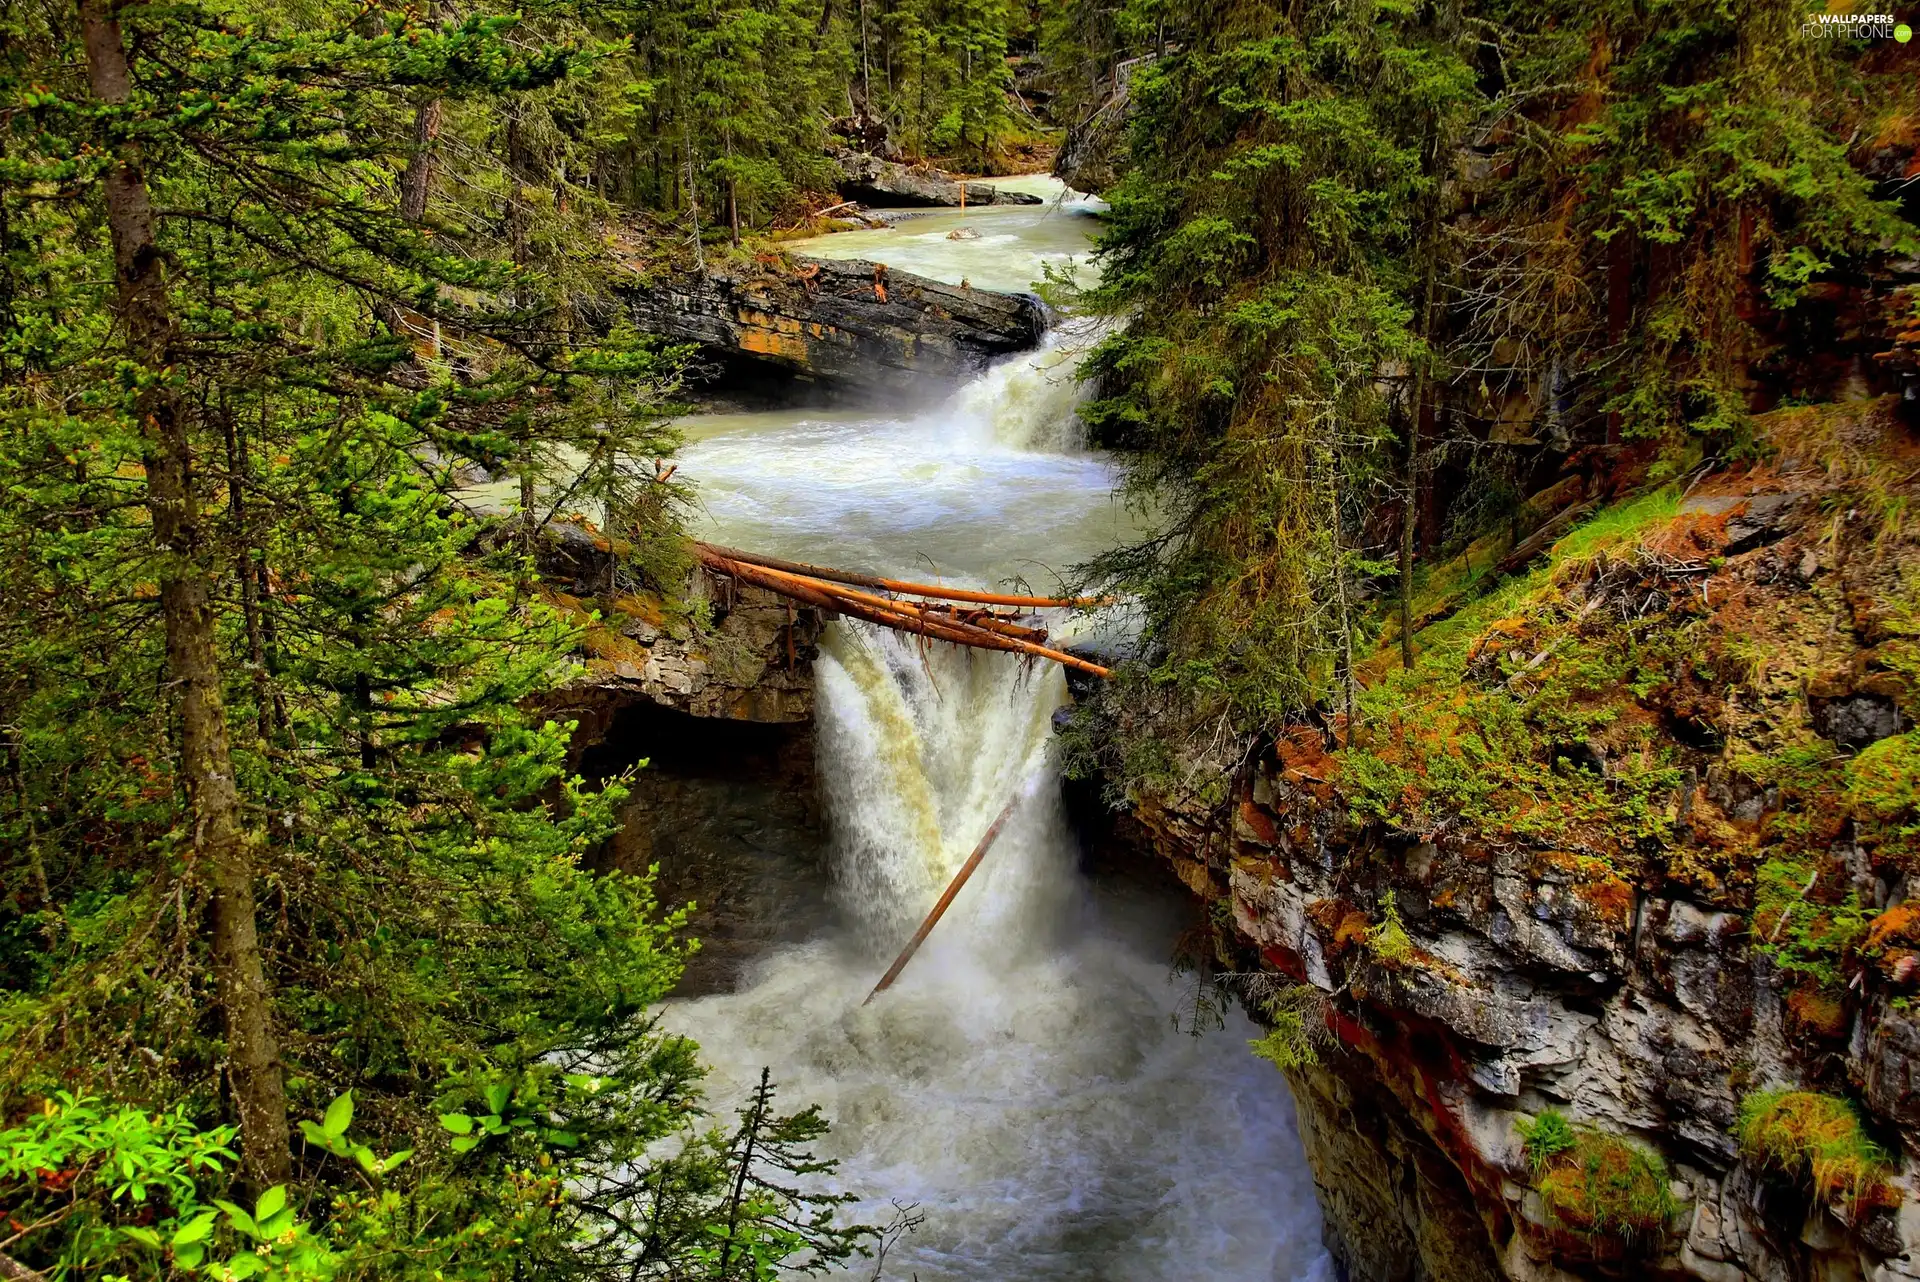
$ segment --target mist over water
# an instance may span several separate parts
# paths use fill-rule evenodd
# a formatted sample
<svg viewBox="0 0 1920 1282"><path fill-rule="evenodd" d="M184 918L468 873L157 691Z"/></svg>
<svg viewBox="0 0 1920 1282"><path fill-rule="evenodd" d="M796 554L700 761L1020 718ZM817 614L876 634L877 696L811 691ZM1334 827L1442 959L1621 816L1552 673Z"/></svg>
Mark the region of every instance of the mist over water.
<svg viewBox="0 0 1920 1282"><path fill-rule="evenodd" d="M1258 1033L1243 1017L1197 1039L1171 1026L1180 993L1168 964L1182 909L1174 898L1083 877L1061 799L1049 723L1068 695L1060 669L1005 654L960 650L847 621L830 627L817 665L817 766L828 812L836 919L810 938L752 961L732 992L672 1003L666 1022L697 1039L713 1069L714 1104L728 1108L769 1064L788 1107L818 1102L834 1127L825 1151L844 1160L838 1179L870 1222L889 1218L892 1200L917 1203L927 1222L888 1257L887 1276L906 1279L1330 1282L1332 1269L1318 1243L1319 1217L1282 1077L1244 1047ZM1074 342L1057 337L1043 350L999 366L926 413L912 416L749 415L702 422L682 465L701 488L709 538L778 555L954 583L991 584L1019 575L1049 588L1048 567L1062 569L1124 537L1128 520L1111 501L1112 465L1079 449L1072 421ZM895 987L862 1008L868 990L992 821L1014 796L1020 799L978 871Z"/></svg>
<svg viewBox="0 0 1920 1282"><path fill-rule="evenodd" d="M1004 361L942 401L919 412L869 413L817 410L711 415L685 420L681 470L697 483L698 518L714 541L817 563L905 575L923 581L985 583L1026 579L1038 590L1054 590L1067 569L1130 536L1134 518L1112 495L1118 476L1108 458L1080 450L1073 408L1085 390L1073 377L1074 366L1096 336L1083 326L1051 334L1040 349Z"/></svg>

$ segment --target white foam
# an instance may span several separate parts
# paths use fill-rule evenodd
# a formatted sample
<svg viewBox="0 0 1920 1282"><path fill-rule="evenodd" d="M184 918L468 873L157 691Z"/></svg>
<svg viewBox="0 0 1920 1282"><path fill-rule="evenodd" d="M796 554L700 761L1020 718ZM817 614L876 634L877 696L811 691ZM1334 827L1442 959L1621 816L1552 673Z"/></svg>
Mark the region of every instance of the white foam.
<svg viewBox="0 0 1920 1282"><path fill-rule="evenodd" d="M819 1103L834 1127L828 1146L865 1219L886 1219L893 1199L918 1203L927 1223L889 1258L889 1277L935 1280L1085 1279L1103 1282L1328 1282L1332 1268L1318 1242L1319 1217L1282 1077L1244 1048L1257 1031L1243 1018L1197 1039L1170 1024L1181 991L1168 974L1172 924L1158 907L1091 885L1080 873L1049 744L1051 714L1067 696L1061 670L1004 654L959 650L859 624L832 625L817 663L817 757L832 826L834 876L846 923L817 940L760 958L733 993L673 1004L667 1022L701 1042L717 1105L728 1106L770 1065L787 1104ZM1079 452L1071 415L1079 390L1068 376L1079 345L1056 340L1038 353L999 365L928 416L844 421L796 415L713 432L685 456L724 543L926 578L925 555L958 579L990 583L1044 560L1060 567L1114 537L1104 460ZM869 988L1009 798L1024 795L979 870L896 986L863 1008Z"/></svg>

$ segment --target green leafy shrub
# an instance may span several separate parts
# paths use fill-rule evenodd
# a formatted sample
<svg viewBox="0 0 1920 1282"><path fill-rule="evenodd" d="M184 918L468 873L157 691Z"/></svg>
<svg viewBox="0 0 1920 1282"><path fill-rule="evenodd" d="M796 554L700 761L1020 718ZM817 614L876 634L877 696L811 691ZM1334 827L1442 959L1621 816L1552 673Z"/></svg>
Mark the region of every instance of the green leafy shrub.
<svg viewBox="0 0 1920 1282"><path fill-rule="evenodd" d="M1304 985L1288 987L1263 1002L1263 1011L1270 1030L1263 1036L1248 1043L1252 1052L1284 1071L1313 1066L1319 1063L1318 1043L1325 1034L1322 1007L1324 999L1317 991Z"/></svg>
<svg viewBox="0 0 1920 1282"><path fill-rule="evenodd" d="M1866 936L1870 919L1852 890L1839 903L1821 903L1815 867L1804 859L1789 857L1767 859L1756 872L1754 921L1758 948L1770 956L1783 973L1805 977L1835 990L1843 981L1843 963Z"/></svg>
<svg viewBox="0 0 1920 1282"><path fill-rule="evenodd" d="M1819 1200L1845 1203L1852 1210L1898 1203L1900 1194L1886 1181L1892 1170L1887 1154L1865 1134L1859 1115L1848 1100L1822 1093L1778 1089L1757 1092L1746 1097L1741 1104L1737 1136L1742 1154L1756 1164L1807 1185Z"/></svg>
<svg viewBox="0 0 1920 1282"><path fill-rule="evenodd" d="M1411 959L1415 950L1398 910L1395 892L1389 889L1381 897L1381 920L1369 929L1366 938L1366 946L1378 962L1389 967L1403 966Z"/></svg>
<svg viewBox="0 0 1920 1282"><path fill-rule="evenodd" d="M135 1107L111 1108L95 1098L61 1092L17 1126L0 1131L0 1221L12 1226L7 1248L52 1259L38 1271L53 1281L99 1277L135 1280L205 1276L216 1282L318 1282L336 1275L338 1259L289 1206L287 1186L268 1187L249 1208L202 1192L225 1183L227 1165L235 1161L232 1126L202 1130L181 1112L148 1113Z"/></svg>

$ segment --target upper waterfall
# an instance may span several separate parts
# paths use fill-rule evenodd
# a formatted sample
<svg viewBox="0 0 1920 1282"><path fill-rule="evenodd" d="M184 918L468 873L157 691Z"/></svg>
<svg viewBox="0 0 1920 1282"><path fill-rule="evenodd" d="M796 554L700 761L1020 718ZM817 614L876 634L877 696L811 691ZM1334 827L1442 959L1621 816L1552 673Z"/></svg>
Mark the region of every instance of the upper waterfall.
<svg viewBox="0 0 1920 1282"><path fill-rule="evenodd" d="M889 1276L941 1279L1225 1280L1327 1282L1331 1266L1318 1242L1318 1213L1282 1078L1243 1046L1257 1030L1236 1014L1223 1032L1194 1037L1171 1026L1182 990L1168 975L1178 910L1129 886L1086 878L1061 797L1050 720L1068 696L1060 669L842 621L830 627L816 664L816 764L827 809L835 923L751 963L732 992L674 1003L667 1023L697 1039L714 1068L714 1095L728 1101L770 1065L788 1102L818 1103L833 1124L830 1149L863 1217L887 1219L892 1201L916 1203L926 1222L888 1258ZM776 555L947 584L1057 586L1066 570L1130 534L1111 460L1082 446L1073 411L1084 391L1074 369L1095 335L1070 326L917 413L852 415L806 411L696 419L682 465L699 486L710 538ZM897 984L864 1007L867 990L1009 799L1016 800L998 840ZM950 252L1003 252L984 234ZM1035 218L1029 209L995 210L970 220ZM1026 246L1022 269L1030 279L1045 251Z"/></svg>

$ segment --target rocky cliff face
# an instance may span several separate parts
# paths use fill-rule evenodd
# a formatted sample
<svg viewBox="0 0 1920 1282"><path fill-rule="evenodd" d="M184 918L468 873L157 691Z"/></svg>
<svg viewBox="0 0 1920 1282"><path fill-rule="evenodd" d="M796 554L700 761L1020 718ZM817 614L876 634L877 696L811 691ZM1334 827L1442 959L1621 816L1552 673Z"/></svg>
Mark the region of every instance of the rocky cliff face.
<svg viewBox="0 0 1920 1282"><path fill-rule="evenodd" d="M1216 905L1221 960L1286 986L1269 1017L1299 1016L1318 1051L1289 1064L1305 1139L1321 1190L1328 1242L1355 1282L1656 1278L1727 1282L1920 1279L1920 1011L1920 914L1908 900L1920 815L1914 716L1920 546L1903 515L1916 490L1916 445L1888 400L1769 416L1778 462L1613 512L1562 542L1545 565L1421 634L1422 659L1412 674L1375 661L1359 727L1306 727L1260 751L1227 787L1139 794L1132 810L1190 888Z"/></svg>
<svg viewBox="0 0 1920 1282"><path fill-rule="evenodd" d="M958 181L935 169L903 165L871 154L844 148L829 148L828 153L841 174L837 185L842 196L876 206L912 206L953 207L961 205L1035 205L1043 203L1040 197L1027 193L1007 190L989 181Z"/></svg>
<svg viewBox="0 0 1920 1282"><path fill-rule="evenodd" d="M767 256L748 270L676 274L655 283L624 291L634 324L645 331L700 344L710 356L836 389L882 395L911 393L932 383L959 381L978 373L997 357L1035 347L1046 330L1045 309L1037 298L944 284L861 260L788 261Z"/></svg>
<svg viewBox="0 0 1920 1282"><path fill-rule="evenodd" d="M671 609L659 598L642 592L607 591L610 544L603 534L575 523L555 521L544 532L539 562L547 598L585 623L597 607L602 619L588 625L582 642L585 671L548 700L551 715L580 720L577 745L599 743L618 712L643 703L701 718L779 724L809 723L814 708L811 666L825 622L817 609L797 605L762 589L714 578L703 569L695 568L686 593Z"/></svg>

